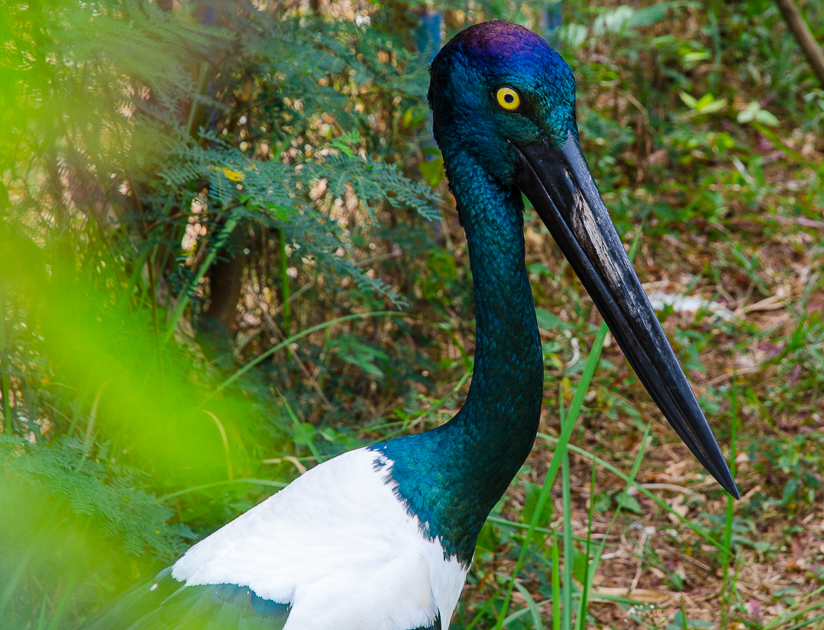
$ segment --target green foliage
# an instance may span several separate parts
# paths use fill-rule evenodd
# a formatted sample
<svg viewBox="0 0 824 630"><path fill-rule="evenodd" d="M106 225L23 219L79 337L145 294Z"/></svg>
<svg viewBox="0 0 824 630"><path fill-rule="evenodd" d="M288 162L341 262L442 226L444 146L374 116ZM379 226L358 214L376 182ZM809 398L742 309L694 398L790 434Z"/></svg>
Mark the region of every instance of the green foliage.
<svg viewBox="0 0 824 630"><path fill-rule="evenodd" d="M91 446L71 437L53 447L35 446L22 439L12 438L0 435L0 467L5 478L4 484L23 484L35 486L55 500L64 502L77 514L91 516L105 534L121 541L126 552L137 556L149 550L159 559L167 561L182 552L187 546L185 540L194 538L192 532L184 525L167 523L173 515L173 511L158 501L154 495L146 492L139 480L140 472L128 466L107 466L102 463L108 460L108 450L104 444L96 454L89 453Z"/></svg>
<svg viewBox="0 0 824 630"><path fill-rule="evenodd" d="M821 479L824 474L824 460L822 448L824 441L824 434L817 432L798 434L784 439L769 437L759 443L751 445L750 456L758 471L765 475L773 474L778 476L775 485L781 488L780 504L788 509L795 510L800 500L812 505L822 488ZM763 509L763 506L752 506L757 509Z"/></svg>
<svg viewBox="0 0 824 630"><path fill-rule="evenodd" d="M373 362L376 360L387 360L388 356L380 350L362 343L350 336L341 336L336 339L334 344L338 350L338 356L344 361L350 364L355 365L362 369L366 373L376 377L383 378L386 374Z"/></svg>
<svg viewBox="0 0 824 630"><path fill-rule="evenodd" d="M238 369L290 327L285 306L296 277L319 311L311 317L324 322L336 304L348 313L405 304L403 267L389 267L390 277L374 273L365 260L402 246L411 257L424 245L428 222L439 218L439 192L406 174L405 160L417 153L415 132L425 120L408 114L423 107L427 67L405 48L409 33L395 29L398 18L390 7L335 21L247 2L218 2L201 8L124 0L91 4L46 2L9 7L0 26L5 44L0 59L0 249L4 273L0 279L0 363L5 433L1 449L4 480L16 482L6 504L37 494L62 506L61 518L84 527L87 548L106 548L111 561L84 570L83 587L68 597L68 610L48 596L58 585L42 563L27 564L13 591L13 629L36 621L41 607L48 620L71 627L154 563L167 562L192 540L225 522L295 476L294 457L328 442L333 453L360 443L344 431L324 430L295 416L285 392L306 359L276 361L215 395ZM402 393L408 366L370 341L367 329L306 344L301 354L323 363L333 354ZM240 292L227 299L218 267L252 259L232 281L257 286L264 324L241 346L234 346L232 314L241 305ZM307 391L298 415L318 404L335 420L363 372L338 379L337 370ZM22 549L10 529L0 556L12 559ZM69 551L64 568L82 566L82 545ZM40 519L42 503L30 501L21 522ZM15 564L1 561L0 577L15 575ZM213 315L217 304L228 300L229 316ZM129 571L110 571L118 562ZM106 584L92 593L89 584Z"/></svg>
<svg viewBox="0 0 824 630"><path fill-rule="evenodd" d="M677 611L674 616L671 623L667 624L666 630L683 630L687 628L708 628L713 626L713 622L695 619L687 619L683 611Z"/></svg>
<svg viewBox="0 0 824 630"><path fill-rule="evenodd" d="M435 426L455 413L471 376L474 339L471 287L462 232L448 203L441 157L428 138L427 59L415 50L418 6L394 2L365 5L240 2L180 3L115 0L90 3L45 1L5 6L0 19L0 392L3 433L0 437L0 625L11 630L71 628L123 589L324 458L369 442ZM740 414L739 450L750 453L739 477L749 498L719 517L717 492L686 472L688 516L640 482L663 462L637 463L648 442L629 453L655 413L615 345L590 353L599 322L568 267L528 211L527 254L545 357L548 412L535 458L483 528L466 595L452 627L599 627L603 603L589 605L599 556L615 539L592 538L604 517L634 545L640 519L675 532L643 545L637 561L664 574L662 588L689 592L697 582L672 568L681 553L722 569L726 622L760 627L739 601L737 569L751 557L774 559L800 533L795 522L820 502L824 329L821 294L824 96L771 0L607 5L572 1L562 4L564 22L556 46L576 70L580 139L624 240L642 227L639 272L643 282L671 281L739 313L730 321L703 309L691 317L670 307L659 313L723 445ZM501 17L542 30L543 3L444 5L447 37L472 22ZM544 482L541 465L556 448L557 409L575 393L580 416L559 491ZM702 627L694 615L671 609L655 620L638 601L604 594L645 627ZM789 594L784 585L772 594L786 609L771 627L796 625L814 590ZM588 478L592 460L600 472L587 507L573 481ZM820 41L823 7L809 2L804 15ZM656 427L648 451L664 448L671 437ZM743 385L734 390L726 379L735 365ZM783 310L746 311L763 300ZM374 315L403 305L409 314ZM811 584L823 573L811 559Z"/></svg>

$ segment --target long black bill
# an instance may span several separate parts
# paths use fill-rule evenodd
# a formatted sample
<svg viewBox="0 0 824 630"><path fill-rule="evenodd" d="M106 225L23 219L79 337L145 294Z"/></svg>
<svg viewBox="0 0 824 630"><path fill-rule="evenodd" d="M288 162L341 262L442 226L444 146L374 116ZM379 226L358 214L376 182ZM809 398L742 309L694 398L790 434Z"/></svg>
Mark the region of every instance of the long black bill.
<svg viewBox="0 0 824 630"><path fill-rule="evenodd" d="M570 133L562 148L552 148L545 144L516 147L523 164L517 185L530 200L593 300L640 380L672 426L694 455L728 493L739 499L738 490L718 445L628 258L603 202L575 137Z"/></svg>

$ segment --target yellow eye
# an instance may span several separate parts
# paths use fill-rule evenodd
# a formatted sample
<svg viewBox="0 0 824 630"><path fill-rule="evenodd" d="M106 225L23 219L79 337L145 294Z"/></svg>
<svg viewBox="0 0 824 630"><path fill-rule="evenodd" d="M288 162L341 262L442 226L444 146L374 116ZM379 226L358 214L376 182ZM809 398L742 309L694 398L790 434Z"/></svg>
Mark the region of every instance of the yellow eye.
<svg viewBox="0 0 824 630"><path fill-rule="evenodd" d="M520 98L518 94L514 89L507 87L501 87L496 94L498 104L503 108L510 111L516 110L520 104Z"/></svg>

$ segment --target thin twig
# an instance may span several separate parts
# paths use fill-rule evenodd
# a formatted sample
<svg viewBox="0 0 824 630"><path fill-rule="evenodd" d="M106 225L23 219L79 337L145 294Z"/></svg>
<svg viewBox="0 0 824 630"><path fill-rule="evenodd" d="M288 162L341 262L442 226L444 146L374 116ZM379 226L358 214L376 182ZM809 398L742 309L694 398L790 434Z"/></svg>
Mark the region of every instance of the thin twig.
<svg viewBox="0 0 824 630"><path fill-rule="evenodd" d="M824 52L818 44L809 29L794 0L776 0L786 23L806 57L809 63L821 84L824 88Z"/></svg>

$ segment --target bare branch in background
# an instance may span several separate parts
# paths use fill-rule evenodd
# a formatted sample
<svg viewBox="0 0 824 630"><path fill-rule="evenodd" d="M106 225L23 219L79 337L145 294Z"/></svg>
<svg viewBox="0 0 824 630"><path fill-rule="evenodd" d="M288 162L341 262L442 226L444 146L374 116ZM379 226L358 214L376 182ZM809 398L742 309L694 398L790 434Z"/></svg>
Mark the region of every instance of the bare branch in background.
<svg viewBox="0 0 824 630"><path fill-rule="evenodd" d="M805 55L809 63L824 88L824 52L813 36L798 7L794 0L776 0L783 16L789 28Z"/></svg>

